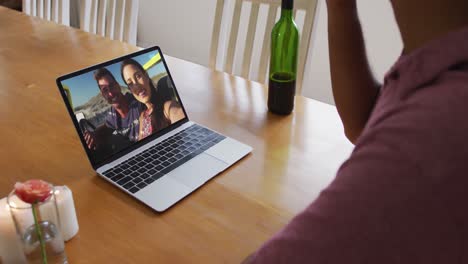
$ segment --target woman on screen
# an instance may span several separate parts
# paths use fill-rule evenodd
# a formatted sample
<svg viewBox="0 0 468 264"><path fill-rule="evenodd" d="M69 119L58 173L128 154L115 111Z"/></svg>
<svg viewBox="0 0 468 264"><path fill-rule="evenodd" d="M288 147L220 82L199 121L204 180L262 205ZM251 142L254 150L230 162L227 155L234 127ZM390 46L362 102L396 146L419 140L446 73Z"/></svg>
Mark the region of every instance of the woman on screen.
<svg viewBox="0 0 468 264"><path fill-rule="evenodd" d="M140 125L139 134L139 140L140 140L186 117L179 103L172 99L164 100L162 94L163 94L162 87L155 87L147 72L138 62L132 59L125 59L121 65L121 74L122 78L135 98L138 101L145 105L145 108L140 115L139 121Z"/></svg>

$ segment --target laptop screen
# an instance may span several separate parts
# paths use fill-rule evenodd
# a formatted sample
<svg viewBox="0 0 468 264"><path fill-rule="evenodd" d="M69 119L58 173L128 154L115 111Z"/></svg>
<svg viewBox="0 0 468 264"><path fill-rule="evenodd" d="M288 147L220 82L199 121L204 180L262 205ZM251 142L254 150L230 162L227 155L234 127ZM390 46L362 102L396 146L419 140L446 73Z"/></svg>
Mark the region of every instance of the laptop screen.
<svg viewBox="0 0 468 264"><path fill-rule="evenodd" d="M62 92L67 101L69 111L73 113L82 142L86 149L89 157L94 166L132 147L169 127L173 124L186 119L186 115L159 48L155 47L142 51L76 72L60 78L57 81Z"/></svg>

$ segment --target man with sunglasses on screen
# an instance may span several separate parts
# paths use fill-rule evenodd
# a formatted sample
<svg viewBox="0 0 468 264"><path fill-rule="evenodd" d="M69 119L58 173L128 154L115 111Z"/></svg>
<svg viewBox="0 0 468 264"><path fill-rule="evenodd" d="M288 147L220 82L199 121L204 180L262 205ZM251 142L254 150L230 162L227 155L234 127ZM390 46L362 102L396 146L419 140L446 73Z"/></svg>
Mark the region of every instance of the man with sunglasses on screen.
<svg viewBox="0 0 468 264"><path fill-rule="evenodd" d="M123 94L120 86L110 71L105 68L101 68L94 72L94 77L100 90L102 96L111 107L107 113L105 121L105 126L101 127L98 132L93 132L85 131L84 136L88 147L93 150L99 150L105 141L105 138L119 138L119 143L114 145L114 149L121 148L130 143L138 140L139 126L139 117L142 110L141 105L135 99L131 93Z"/></svg>

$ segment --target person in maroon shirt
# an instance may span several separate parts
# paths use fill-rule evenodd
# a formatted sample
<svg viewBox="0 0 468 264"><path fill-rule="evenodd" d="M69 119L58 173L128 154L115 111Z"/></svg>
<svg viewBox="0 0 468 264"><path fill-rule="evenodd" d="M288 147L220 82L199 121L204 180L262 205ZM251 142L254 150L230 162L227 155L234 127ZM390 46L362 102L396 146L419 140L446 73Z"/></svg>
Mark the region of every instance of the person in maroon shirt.
<svg viewBox="0 0 468 264"><path fill-rule="evenodd" d="M356 10L356 0L327 0L330 56L333 92L337 108L345 128L345 135L356 145L352 155L342 166L333 182L322 192L318 198L284 228L243 262L248 263L429 263L468 263L468 0L391 0L404 45L403 54L386 75L382 86L375 81L366 58L363 37Z"/></svg>

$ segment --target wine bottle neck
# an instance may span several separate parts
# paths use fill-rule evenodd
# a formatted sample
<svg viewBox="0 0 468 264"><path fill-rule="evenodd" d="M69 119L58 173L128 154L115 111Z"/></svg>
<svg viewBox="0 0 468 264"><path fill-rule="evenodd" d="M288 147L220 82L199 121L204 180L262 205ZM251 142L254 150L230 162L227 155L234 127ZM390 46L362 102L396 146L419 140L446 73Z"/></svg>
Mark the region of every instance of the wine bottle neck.
<svg viewBox="0 0 468 264"><path fill-rule="evenodd" d="M284 19L292 19L293 9L293 0L282 0L281 13L281 18Z"/></svg>
<svg viewBox="0 0 468 264"><path fill-rule="evenodd" d="M283 9L285 8L281 9L281 19L292 19L293 17L293 10L291 9Z"/></svg>
<svg viewBox="0 0 468 264"><path fill-rule="evenodd" d="M282 9L288 9L292 10L293 8L293 0L282 0Z"/></svg>

